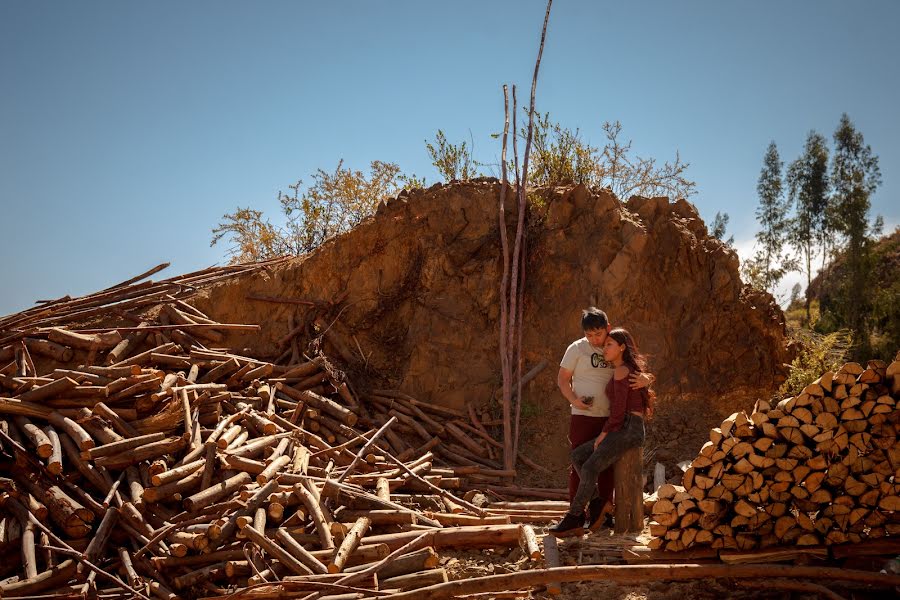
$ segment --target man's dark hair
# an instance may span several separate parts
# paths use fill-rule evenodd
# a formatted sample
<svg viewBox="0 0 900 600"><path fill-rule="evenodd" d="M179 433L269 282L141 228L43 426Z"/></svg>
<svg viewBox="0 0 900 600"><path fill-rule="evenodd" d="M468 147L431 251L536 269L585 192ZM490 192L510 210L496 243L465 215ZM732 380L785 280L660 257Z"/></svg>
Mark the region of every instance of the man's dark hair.
<svg viewBox="0 0 900 600"><path fill-rule="evenodd" d="M590 307L583 310L581 324L582 322L582 329L585 331L601 329L606 329L609 323L608 317L605 312L595 307Z"/></svg>

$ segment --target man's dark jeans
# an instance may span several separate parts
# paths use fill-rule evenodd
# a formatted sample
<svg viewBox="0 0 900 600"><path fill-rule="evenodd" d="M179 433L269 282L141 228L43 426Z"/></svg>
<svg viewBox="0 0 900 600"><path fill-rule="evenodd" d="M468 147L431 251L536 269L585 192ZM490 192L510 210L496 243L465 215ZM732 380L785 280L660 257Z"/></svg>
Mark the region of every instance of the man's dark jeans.
<svg viewBox="0 0 900 600"><path fill-rule="evenodd" d="M645 437L645 432L643 419L636 415L628 413L620 430L608 433L598 448L594 449L594 440L588 441L574 449L571 454L572 462L579 473L580 479L579 487L571 503L569 512L573 514L583 513L585 507L590 500L598 495L596 483L598 474L610 467L628 450L643 445Z"/></svg>

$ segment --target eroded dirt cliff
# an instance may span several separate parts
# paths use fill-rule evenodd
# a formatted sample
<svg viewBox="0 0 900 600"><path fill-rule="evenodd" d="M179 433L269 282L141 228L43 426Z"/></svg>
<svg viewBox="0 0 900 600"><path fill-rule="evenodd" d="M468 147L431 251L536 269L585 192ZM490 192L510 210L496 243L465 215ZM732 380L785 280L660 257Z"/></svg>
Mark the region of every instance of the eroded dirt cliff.
<svg viewBox="0 0 900 600"><path fill-rule="evenodd" d="M578 186L539 191L529 213L524 343L525 369L546 359L549 366L524 389L524 452L560 473L567 461L566 432L568 408L556 390L556 366L568 343L580 336L580 309L593 304L606 310L614 324L629 328L650 358L660 400L645 458L664 462L672 470L676 461L691 456L707 437L708 429L727 415L771 394L783 377L784 364L790 362L782 313L769 295L750 292L739 280L737 254L709 235L695 208L686 201L635 197L623 203L608 192ZM260 353L277 356L291 323L306 324L311 337L316 318L328 325L343 347L329 352L340 358L359 388L393 386L424 400L459 407L471 402L486 408L500 383L498 349L500 253L497 215L501 184L486 180L406 192L382 205L376 216L346 235L333 239L310 255L256 275L217 286L196 304L222 322L261 323L262 333L238 341ZM310 301L315 305L266 303L247 299L248 294ZM507 193L509 229L514 226L513 193Z"/></svg>

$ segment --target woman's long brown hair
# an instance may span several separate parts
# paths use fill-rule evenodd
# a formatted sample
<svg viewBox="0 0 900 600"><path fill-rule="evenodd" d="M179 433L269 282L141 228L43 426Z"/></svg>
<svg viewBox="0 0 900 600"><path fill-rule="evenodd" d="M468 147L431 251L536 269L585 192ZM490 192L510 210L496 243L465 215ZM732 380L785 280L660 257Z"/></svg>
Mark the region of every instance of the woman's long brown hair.
<svg viewBox="0 0 900 600"><path fill-rule="evenodd" d="M645 356L640 353L632 335L625 328L615 328L609 332L608 336L612 338L619 344L626 346L623 355L623 362L633 371L639 373L643 373L648 371L647 361ZM644 411L648 417L653 414L653 404L657 395L649 387L640 389L642 397Z"/></svg>

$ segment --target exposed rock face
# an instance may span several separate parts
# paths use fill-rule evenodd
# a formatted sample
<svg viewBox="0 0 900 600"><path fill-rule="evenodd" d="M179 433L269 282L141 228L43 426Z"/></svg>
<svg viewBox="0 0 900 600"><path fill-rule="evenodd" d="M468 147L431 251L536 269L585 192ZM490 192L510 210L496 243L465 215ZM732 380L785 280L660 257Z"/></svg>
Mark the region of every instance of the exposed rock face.
<svg viewBox="0 0 900 600"><path fill-rule="evenodd" d="M609 193L578 186L545 191L546 205L533 209L529 228L524 341L526 368L545 358L550 364L525 390L526 429L531 436L525 452L561 468L567 460L566 432L568 408L555 389L556 367L568 343L581 336L580 310L591 304L606 310L614 324L627 327L650 358L660 400L655 439L657 458L668 461L696 453L692 440L682 453L681 420L702 444L712 423L772 392L783 378L783 365L789 362L782 314L769 295L748 293L739 280L737 254L709 236L693 205L683 200L633 198L624 204ZM382 206L374 219L269 276L217 287L199 306L224 322L261 322L263 336L245 341L257 351L276 354L275 342L288 330L289 311L296 311L298 322L313 321L312 308L247 302L247 293L325 302L345 298L326 318L351 350L349 370L362 382L377 373L388 379L380 381L432 402L462 407L467 401L487 402L499 385L498 341L500 260L498 225L499 183L487 181L435 187L402 195ZM514 228L513 193L508 193L508 223ZM538 453L535 443L548 449Z"/></svg>

